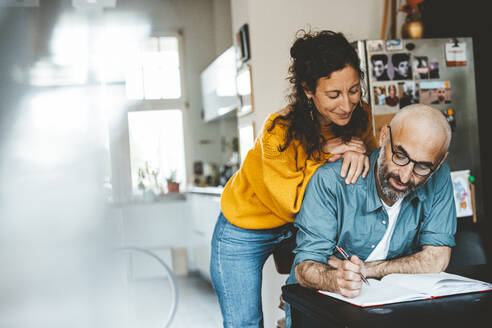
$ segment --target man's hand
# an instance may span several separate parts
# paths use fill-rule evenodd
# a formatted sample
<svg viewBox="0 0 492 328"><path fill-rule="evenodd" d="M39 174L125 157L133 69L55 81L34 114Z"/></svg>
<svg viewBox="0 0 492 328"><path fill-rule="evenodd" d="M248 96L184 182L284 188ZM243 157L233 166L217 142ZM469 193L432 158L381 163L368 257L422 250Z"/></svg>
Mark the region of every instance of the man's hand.
<svg viewBox="0 0 492 328"><path fill-rule="evenodd" d="M328 260L328 265L329 265L335 269L339 268L338 267L343 261L338 258L334 255L331 255L329 259Z"/></svg>
<svg viewBox="0 0 492 328"><path fill-rule="evenodd" d="M355 255L353 255L349 261L345 260L334 259L330 258L329 262L328 262L330 266L336 266L336 284L338 289L338 293L345 297L352 298L358 296L362 287L362 280L360 274L365 272L364 262Z"/></svg>
<svg viewBox="0 0 492 328"><path fill-rule="evenodd" d="M342 295L351 298L359 295L363 284L360 273L366 274L366 269L364 263L357 256L353 255L350 261L344 261L332 256L329 259L328 264L307 260L296 265L295 270L296 278L301 286L314 289L319 289L341 294Z"/></svg>

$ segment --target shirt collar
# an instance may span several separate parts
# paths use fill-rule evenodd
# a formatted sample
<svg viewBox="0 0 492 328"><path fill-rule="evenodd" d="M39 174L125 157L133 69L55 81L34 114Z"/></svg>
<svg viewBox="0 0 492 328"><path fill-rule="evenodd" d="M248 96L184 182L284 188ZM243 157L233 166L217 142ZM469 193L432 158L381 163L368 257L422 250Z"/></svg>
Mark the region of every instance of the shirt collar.
<svg viewBox="0 0 492 328"><path fill-rule="evenodd" d="M377 190L375 172L375 168L377 161L381 148L377 148L371 153L370 158L370 170L367 177L367 199L366 203L368 211L374 211L378 209L383 206L382 202L380 198ZM404 202L413 200L413 199L417 198L421 201L425 200L426 196L423 186L425 185L425 183L420 186L413 192L405 197Z"/></svg>

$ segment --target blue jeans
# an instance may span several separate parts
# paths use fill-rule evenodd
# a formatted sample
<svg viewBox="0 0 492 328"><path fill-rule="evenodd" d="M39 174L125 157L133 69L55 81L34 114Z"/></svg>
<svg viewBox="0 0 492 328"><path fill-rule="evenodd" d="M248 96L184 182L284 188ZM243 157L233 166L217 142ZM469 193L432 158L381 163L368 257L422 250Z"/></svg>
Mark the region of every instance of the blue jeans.
<svg viewBox="0 0 492 328"><path fill-rule="evenodd" d="M223 319L223 327L236 327L240 328L255 327L263 327L263 319L261 299L262 271L265 262L280 242L289 239L295 242L293 237L292 224L288 224L274 229L255 230L245 229L232 225L220 212L215 228L212 241L212 249L210 270L213 286L218 297Z"/></svg>

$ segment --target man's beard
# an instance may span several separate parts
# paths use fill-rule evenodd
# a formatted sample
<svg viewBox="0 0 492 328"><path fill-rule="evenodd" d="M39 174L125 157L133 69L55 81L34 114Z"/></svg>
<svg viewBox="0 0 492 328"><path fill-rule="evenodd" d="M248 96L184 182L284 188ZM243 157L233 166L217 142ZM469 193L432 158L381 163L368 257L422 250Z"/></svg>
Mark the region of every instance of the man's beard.
<svg viewBox="0 0 492 328"><path fill-rule="evenodd" d="M380 187L381 192L385 197L394 202L398 201L414 191L418 186L413 183L409 181L405 184L400 180L399 176L387 171L389 170L386 164L385 166L384 159L385 147L383 147L380 152L377 162L377 170ZM403 190L398 190L393 187L389 181L390 177L394 179L401 185L407 186L407 189Z"/></svg>

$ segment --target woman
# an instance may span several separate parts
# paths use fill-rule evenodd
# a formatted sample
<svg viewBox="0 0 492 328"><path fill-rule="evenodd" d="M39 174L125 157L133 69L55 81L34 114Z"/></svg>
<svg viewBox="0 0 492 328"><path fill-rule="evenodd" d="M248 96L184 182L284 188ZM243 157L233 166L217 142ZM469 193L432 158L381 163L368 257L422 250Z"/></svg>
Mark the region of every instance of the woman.
<svg viewBox="0 0 492 328"><path fill-rule="evenodd" d="M293 237L292 222L300 208L306 186L317 168L326 162L344 158L341 173L347 184L354 183L362 172L364 178L370 166L366 152L376 148L376 141L372 133L372 119L369 107L361 103L361 73L358 55L342 34L329 31L314 33L303 32L294 43L290 51L293 60L289 70L289 80L292 85L289 105L278 113L270 114L252 149L248 153L240 169L227 183L221 197L221 210L212 239L211 272L213 285L219 299L225 327L262 327L261 292L262 268L267 258L281 242Z"/></svg>
<svg viewBox="0 0 492 328"><path fill-rule="evenodd" d="M398 105L399 101L399 97L397 95L396 86L392 84L388 86L388 97L386 97L386 104L390 106L394 106Z"/></svg>

